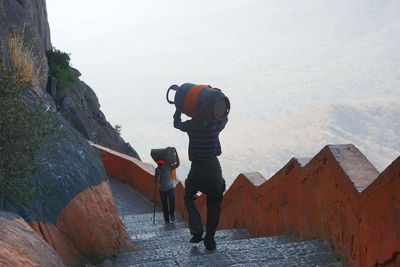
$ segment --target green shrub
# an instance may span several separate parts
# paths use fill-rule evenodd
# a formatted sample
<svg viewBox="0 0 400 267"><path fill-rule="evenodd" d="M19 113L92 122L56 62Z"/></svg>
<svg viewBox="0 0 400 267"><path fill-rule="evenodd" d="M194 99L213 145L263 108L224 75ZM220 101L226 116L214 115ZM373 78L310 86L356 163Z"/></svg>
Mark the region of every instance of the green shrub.
<svg viewBox="0 0 400 267"><path fill-rule="evenodd" d="M119 135L121 135L122 126L118 124L117 123L114 127L116 131L118 134Z"/></svg>
<svg viewBox="0 0 400 267"><path fill-rule="evenodd" d="M0 107L2 111L0 118L0 205L6 201L10 202L19 206L26 206L27 202L35 196L37 192L35 184L31 179L32 175L35 170L35 157L40 150L45 136L49 134L52 128L52 123L48 121L48 115L37 106L30 102L26 96L29 85L19 76L13 71L8 71L3 69L0 62Z"/></svg>
<svg viewBox="0 0 400 267"><path fill-rule="evenodd" d="M46 52L46 54L49 66L49 75L54 75L57 79L57 87L60 89L66 89L74 82L76 78L72 71L70 67L70 55L67 53L61 51L54 48L54 49Z"/></svg>

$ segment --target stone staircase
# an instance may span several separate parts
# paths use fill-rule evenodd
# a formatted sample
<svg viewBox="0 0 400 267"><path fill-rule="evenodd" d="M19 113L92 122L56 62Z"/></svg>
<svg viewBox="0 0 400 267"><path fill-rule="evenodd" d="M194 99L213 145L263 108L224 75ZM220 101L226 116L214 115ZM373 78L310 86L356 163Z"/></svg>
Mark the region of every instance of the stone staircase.
<svg viewBox="0 0 400 267"><path fill-rule="evenodd" d="M153 213L149 212L138 214L133 210L131 214L125 205L120 212L121 219L131 238L137 246L137 251L117 255L113 262L108 261L104 266L234 266L342 266L337 255L332 249L329 243L322 240L300 241L290 236L281 236L254 238L244 229L219 230L216 234L217 249L213 251L205 250L203 243L193 244L189 243L190 235L186 222L182 221L178 215L175 223L165 224L161 211L156 213L155 224L153 224ZM114 197L119 207L125 202L121 198L128 193L120 193L123 185L113 180L112 185ZM152 203L148 202L149 207L147 212L150 208ZM144 204L146 200L140 199ZM137 199L134 203L138 204Z"/></svg>

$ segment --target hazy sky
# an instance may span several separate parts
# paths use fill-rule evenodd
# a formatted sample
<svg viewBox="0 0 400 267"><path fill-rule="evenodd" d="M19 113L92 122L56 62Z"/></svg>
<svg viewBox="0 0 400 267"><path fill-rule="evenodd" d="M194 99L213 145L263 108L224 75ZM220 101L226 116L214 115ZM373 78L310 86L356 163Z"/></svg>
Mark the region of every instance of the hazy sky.
<svg viewBox="0 0 400 267"><path fill-rule="evenodd" d="M221 136L224 154L220 161L230 177L242 171L260 170L268 177L293 156L312 156L328 142L359 142L369 157L385 150L385 160L374 164L386 165L398 155L400 143L392 140L393 134L398 134L398 127L388 135L372 129L362 133L384 137L380 141L375 138L368 145L359 138L332 137L320 138L314 142L308 142L310 130L299 130L314 124L312 112L327 112L333 117L338 110L327 106L346 104L351 111L357 108L355 103L379 99L380 108L390 107L390 114L400 111L394 103L400 99L400 0L352 0L326 1L318 0L292 1L234 0L173 1L97 0L47 0L53 46L71 54L72 65L81 71L83 80L91 86L98 95L103 112L112 124L122 124L122 135L139 153L144 160L150 161L149 149L175 145L185 161L188 137L172 128L172 115L175 109L165 101L165 92L170 85L188 82L210 84L222 89L230 98L232 105L229 124ZM260 133L270 134L269 129L284 121L293 121L301 124L295 129L286 128L274 135L274 139ZM318 114L320 126L312 128L313 135L321 136L332 127L324 122L325 115ZM307 147L295 146L290 138L309 145ZM184 163L181 174L187 171L188 163ZM300 119L297 114L311 114ZM264 155L266 151L278 156ZM389 116L384 110L381 116ZM388 126L396 124L386 121Z"/></svg>

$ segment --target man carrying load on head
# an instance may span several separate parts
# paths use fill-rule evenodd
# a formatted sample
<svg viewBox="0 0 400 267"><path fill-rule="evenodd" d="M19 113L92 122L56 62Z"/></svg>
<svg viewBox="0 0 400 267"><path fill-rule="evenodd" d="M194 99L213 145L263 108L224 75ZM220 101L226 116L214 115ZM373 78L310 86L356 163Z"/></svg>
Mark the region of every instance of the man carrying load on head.
<svg viewBox="0 0 400 267"><path fill-rule="evenodd" d="M228 120L227 117L213 121L208 122L192 118L193 119L183 122L181 120L181 111L177 109L174 115L174 127L188 134L189 138L189 159L191 162L191 167L187 178L185 181L185 194L184 198L189 217L189 228L192 235L190 242L193 243L203 242L207 250L213 250L217 247L214 237L219 221L222 200L225 189L225 181L222 176L222 170L217 156L221 155L221 147L219 139L219 134L224 128ZM198 191L207 195L207 214L206 233L203 240L203 227L200 215L195 203L196 195Z"/></svg>

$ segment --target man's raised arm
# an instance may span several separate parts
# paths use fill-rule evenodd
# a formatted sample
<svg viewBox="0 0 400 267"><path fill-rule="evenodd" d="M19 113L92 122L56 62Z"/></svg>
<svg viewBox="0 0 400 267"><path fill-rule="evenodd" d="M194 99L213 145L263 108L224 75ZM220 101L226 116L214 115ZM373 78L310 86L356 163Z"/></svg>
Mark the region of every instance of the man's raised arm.
<svg viewBox="0 0 400 267"><path fill-rule="evenodd" d="M181 121L181 112L177 109L174 114L173 116L174 120L174 127L182 131L187 132L186 125L185 123Z"/></svg>

